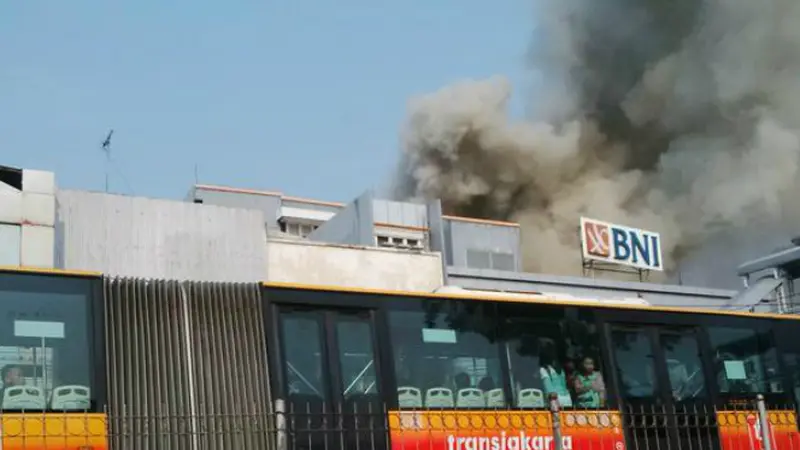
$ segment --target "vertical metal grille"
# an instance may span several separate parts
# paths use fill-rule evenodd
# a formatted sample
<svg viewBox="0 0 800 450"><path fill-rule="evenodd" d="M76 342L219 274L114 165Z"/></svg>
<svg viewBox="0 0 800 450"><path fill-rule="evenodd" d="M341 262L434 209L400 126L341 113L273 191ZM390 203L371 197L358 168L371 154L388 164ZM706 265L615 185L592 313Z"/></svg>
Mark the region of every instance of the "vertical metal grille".
<svg viewBox="0 0 800 450"><path fill-rule="evenodd" d="M110 443L114 449L185 449L268 448L267 429L270 415L265 337L259 287L255 284L188 282L119 278L107 278L104 282L106 310L107 369L109 386Z"/></svg>
<svg viewBox="0 0 800 450"><path fill-rule="evenodd" d="M257 285L222 283L187 283L189 320L192 337L193 368L196 382L198 416L208 418L198 424L201 432L206 431L215 445L206 448L224 449L231 448L254 449L267 448L267 417L270 399L267 390L268 383L264 328L259 289Z"/></svg>

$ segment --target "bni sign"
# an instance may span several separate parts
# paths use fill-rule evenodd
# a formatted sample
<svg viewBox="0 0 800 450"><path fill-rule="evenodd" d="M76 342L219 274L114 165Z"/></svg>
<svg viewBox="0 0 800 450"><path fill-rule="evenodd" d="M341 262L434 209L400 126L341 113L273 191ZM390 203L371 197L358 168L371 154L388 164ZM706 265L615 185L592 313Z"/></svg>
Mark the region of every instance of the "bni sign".
<svg viewBox="0 0 800 450"><path fill-rule="evenodd" d="M582 217L581 222L581 241L583 257L587 259L608 262L641 269L663 271L660 236L658 233L609 223Z"/></svg>

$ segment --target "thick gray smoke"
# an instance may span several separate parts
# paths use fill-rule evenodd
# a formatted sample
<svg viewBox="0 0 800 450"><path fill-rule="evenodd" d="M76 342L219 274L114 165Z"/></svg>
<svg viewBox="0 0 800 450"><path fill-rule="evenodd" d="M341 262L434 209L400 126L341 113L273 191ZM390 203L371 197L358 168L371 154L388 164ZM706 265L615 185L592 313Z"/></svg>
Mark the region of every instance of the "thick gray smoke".
<svg viewBox="0 0 800 450"><path fill-rule="evenodd" d="M722 239L734 245L755 229L800 227L798 164L800 156L800 3L795 0L634 0L537 0L537 30L530 56L533 72L542 81L529 100L530 114L523 120L512 120L507 113L511 87L503 77L459 83L411 100L403 135L403 164L397 188L399 197L441 198L448 213L518 221L522 225L526 270L568 274L580 272L577 229L580 215L660 231L669 268L693 257L706 242Z"/></svg>

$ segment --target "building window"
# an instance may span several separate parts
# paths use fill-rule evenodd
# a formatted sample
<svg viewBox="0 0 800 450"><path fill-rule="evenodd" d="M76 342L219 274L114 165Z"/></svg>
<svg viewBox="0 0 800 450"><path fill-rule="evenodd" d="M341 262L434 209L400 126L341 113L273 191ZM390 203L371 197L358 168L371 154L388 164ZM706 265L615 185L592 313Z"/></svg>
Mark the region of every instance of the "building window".
<svg viewBox="0 0 800 450"><path fill-rule="evenodd" d="M319 225L303 223L292 222L288 222L284 220L279 221L279 226L281 231L288 234L305 238L309 235L319 227Z"/></svg>
<svg viewBox="0 0 800 450"><path fill-rule="evenodd" d="M396 236L376 235L376 244L380 247L387 247L405 249L424 249L423 239L417 238L400 237Z"/></svg>
<svg viewBox="0 0 800 450"><path fill-rule="evenodd" d="M491 261L492 269L498 270L509 271L516 271L515 263L515 259L513 254L509 253L504 253L493 252L491 255Z"/></svg>
<svg viewBox="0 0 800 450"><path fill-rule="evenodd" d="M472 249L468 249L466 253L467 267L481 269L491 269L491 259L490 252L486 251Z"/></svg>
<svg viewBox="0 0 800 450"><path fill-rule="evenodd" d="M466 263L467 267L479 269L489 269L509 271L513 271L516 269L515 264L515 256L511 253L493 252L485 250L471 249L466 250Z"/></svg>

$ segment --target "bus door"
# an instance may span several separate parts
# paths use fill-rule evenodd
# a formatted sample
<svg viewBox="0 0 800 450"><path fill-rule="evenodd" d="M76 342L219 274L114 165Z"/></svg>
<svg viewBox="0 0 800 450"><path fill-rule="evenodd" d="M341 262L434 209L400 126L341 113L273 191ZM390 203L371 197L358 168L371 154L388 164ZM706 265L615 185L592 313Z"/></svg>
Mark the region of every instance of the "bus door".
<svg viewBox="0 0 800 450"><path fill-rule="evenodd" d="M278 312L282 351L283 387L290 438L294 448L316 448L325 449L360 448L382 437L385 442L385 433L379 433L385 420L380 399L379 373L375 351L374 314L372 310L279 307Z"/></svg>
<svg viewBox="0 0 800 450"><path fill-rule="evenodd" d="M703 361L698 329L693 327L633 325L610 325L611 354L614 360L620 405L626 425L628 448L634 450L657 448L688 448L719 449L719 443L713 401L709 394L707 371Z"/></svg>

